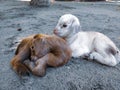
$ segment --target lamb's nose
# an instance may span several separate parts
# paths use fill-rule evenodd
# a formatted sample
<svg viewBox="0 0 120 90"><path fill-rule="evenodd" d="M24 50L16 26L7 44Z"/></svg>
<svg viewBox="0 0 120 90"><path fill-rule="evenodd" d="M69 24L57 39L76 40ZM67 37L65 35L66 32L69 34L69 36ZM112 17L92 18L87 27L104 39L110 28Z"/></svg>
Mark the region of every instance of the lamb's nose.
<svg viewBox="0 0 120 90"><path fill-rule="evenodd" d="M36 61L38 58L35 56L31 56L31 61Z"/></svg>
<svg viewBox="0 0 120 90"><path fill-rule="evenodd" d="M57 29L54 29L53 32L54 34L58 34L58 33Z"/></svg>

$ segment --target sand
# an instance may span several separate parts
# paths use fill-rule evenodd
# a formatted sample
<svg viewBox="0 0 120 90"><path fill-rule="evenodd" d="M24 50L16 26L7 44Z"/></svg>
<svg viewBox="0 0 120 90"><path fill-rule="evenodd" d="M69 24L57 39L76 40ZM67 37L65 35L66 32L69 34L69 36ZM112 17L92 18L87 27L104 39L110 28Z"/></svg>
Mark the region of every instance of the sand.
<svg viewBox="0 0 120 90"><path fill-rule="evenodd" d="M52 34L52 31L56 25L58 20L60 16L66 13L70 13L76 15L80 20L82 27L83 31L97 31L103 33L113 40L113 43L114 41L120 50L120 3L102 2L79 2L81 3L73 2L55 2L55 4L50 6L51 7L35 7L29 6L29 2L24 2L9 0L1 0L0 3L0 51L1 49L0 56L0 90L120 90L120 64L114 67L109 67L95 62L91 62L86 60L80 59L72 59L65 65L61 67L57 68L48 68L47 71L46 75L43 77L37 77L32 75L19 78L16 74L11 68L10 65L10 61L11 59L14 55L15 50L14 48L16 44L20 39L29 35L39 33L43 33Z"/></svg>

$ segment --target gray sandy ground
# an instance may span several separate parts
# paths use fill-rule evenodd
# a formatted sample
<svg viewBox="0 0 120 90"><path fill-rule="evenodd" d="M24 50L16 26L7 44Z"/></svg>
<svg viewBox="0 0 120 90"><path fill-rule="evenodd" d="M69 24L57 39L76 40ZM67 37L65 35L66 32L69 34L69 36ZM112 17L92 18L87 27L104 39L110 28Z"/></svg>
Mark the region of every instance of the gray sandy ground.
<svg viewBox="0 0 120 90"><path fill-rule="evenodd" d="M5 1L3 0L1 1L0 2L0 90L120 90L120 64L114 67L109 67L98 63L80 59L72 59L65 65L61 67L57 68L48 68L47 71L46 75L43 77L37 77L32 75L24 77L20 78L13 72L10 66L10 61L14 54L15 49L14 48L15 44L17 43L19 39L27 36L32 34L41 33L45 33L52 34L52 31L57 23L57 21L61 15L65 14L66 13L71 13L75 15L80 19L82 27L83 30L88 31L98 31L104 33L114 41L120 50L120 38L119 40L120 34L120 3L109 3L105 2L87 3L81 2L83 3L67 2L57 2L49 7L33 7L29 6L28 2L9 1ZM21 28L21 31L18 31L19 28Z"/></svg>

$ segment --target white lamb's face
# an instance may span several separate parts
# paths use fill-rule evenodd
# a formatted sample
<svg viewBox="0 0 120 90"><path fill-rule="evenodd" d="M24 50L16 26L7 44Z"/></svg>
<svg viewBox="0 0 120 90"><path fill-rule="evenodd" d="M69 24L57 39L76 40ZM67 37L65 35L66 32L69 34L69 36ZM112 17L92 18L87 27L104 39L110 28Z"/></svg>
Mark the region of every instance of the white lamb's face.
<svg viewBox="0 0 120 90"><path fill-rule="evenodd" d="M55 34L58 36L62 37L66 37L75 31L75 28L80 26L78 18L76 21L76 17L70 14L66 14L62 16L61 16L55 28L54 33Z"/></svg>
<svg viewBox="0 0 120 90"><path fill-rule="evenodd" d="M62 18L59 20L54 32L55 34L61 37L65 37L66 36L70 33L71 21L66 20L68 21L62 19Z"/></svg>

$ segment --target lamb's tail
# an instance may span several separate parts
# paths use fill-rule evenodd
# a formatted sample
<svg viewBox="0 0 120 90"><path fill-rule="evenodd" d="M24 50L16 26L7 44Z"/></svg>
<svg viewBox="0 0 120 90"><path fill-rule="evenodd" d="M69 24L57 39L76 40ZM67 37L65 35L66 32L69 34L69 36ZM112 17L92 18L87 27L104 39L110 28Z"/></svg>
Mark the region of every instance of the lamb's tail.
<svg viewBox="0 0 120 90"><path fill-rule="evenodd" d="M106 50L108 54L112 54L115 58L116 59L116 63L119 63L120 61L120 50L116 47L114 47L110 45L108 45L108 48Z"/></svg>
<svg viewBox="0 0 120 90"><path fill-rule="evenodd" d="M116 58L118 64L120 61L120 52L119 49L115 55L115 59Z"/></svg>

